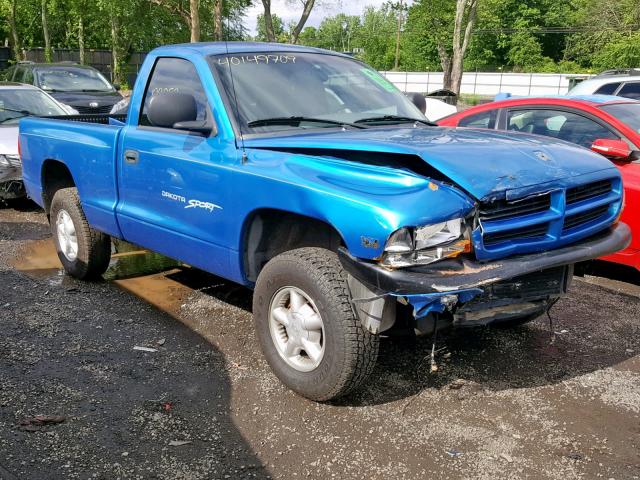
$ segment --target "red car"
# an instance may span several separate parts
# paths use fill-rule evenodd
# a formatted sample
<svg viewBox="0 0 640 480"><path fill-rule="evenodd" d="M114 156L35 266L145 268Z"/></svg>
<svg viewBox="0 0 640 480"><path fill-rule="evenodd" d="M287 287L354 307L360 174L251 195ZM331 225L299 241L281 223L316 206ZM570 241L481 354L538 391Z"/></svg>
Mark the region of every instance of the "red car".
<svg viewBox="0 0 640 480"><path fill-rule="evenodd" d="M595 95L590 96L523 98L512 98L477 106L439 120L438 125L445 126L480 128L523 132L553 137L586 147L607 157L615 163L620 170L623 178L625 198L625 207L620 220L629 225L633 234L632 243L627 249L602 259L640 269L640 101L611 96Z"/></svg>

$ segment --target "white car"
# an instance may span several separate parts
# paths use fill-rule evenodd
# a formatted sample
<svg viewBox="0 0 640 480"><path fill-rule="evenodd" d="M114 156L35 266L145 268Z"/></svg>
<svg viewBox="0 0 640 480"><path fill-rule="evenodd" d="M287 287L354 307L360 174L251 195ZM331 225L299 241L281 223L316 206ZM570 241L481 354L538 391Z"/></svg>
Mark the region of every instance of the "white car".
<svg viewBox="0 0 640 480"><path fill-rule="evenodd" d="M597 76L583 81L571 89L567 95L571 96L600 94L603 95L614 95L633 99L640 100L640 70L636 69L622 70L624 71L617 70L604 72Z"/></svg>
<svg viewBox="0 0 640 480"><path fill-rule="evenodd" d="M22 180L22 172L20 160L18 153L18 126L20 118L28 116L44 116L67 115L73 112L39 88L29 85L7 82L0 82L0 200L26 196Z"/></svg>

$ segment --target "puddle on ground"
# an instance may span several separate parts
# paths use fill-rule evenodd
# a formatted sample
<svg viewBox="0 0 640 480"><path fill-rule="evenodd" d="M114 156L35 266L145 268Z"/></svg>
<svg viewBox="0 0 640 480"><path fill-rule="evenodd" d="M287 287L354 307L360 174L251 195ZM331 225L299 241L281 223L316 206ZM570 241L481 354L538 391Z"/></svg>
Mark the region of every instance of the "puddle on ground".
<svg viewBox="0 0 640 480"><path fill-rule="evenodd" d="M197 290L244 309L250 309L251 296L245 288L231 283L210 274L190 267L172 259L125 242L116 241L113 245L112 258L109 268L103 277L106 282L112 283L175 317L193 329L201 330L194 325L189 325L179 314L181 307L192 293ZM66 281L71 285L74 281L65 274L51 239L30 241L27 246L12 264L14 268L35 279L44 280L51 285L64 285Z"/></svg>

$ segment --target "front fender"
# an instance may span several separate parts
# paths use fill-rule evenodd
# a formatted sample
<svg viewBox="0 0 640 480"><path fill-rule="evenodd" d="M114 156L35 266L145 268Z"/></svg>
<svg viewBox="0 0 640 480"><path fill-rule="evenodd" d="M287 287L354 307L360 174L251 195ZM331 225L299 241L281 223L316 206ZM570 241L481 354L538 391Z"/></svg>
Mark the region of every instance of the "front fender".
<svg viewBox="0 0 640 480"><path fill-rule="evenodd" d="M386 238L399 227L424 225L466 215L475 205L468 197L456 188L422 176L408 170L377 165L370 165L336 158L287 153L267 150L249 151L242 182L248 190L248 205L252 206L243 213L247 219L252 211L263 208L270 208L288 211L322 221L334 227L342 237L351 254L360 258L373 259L382 255Z"/></svg>

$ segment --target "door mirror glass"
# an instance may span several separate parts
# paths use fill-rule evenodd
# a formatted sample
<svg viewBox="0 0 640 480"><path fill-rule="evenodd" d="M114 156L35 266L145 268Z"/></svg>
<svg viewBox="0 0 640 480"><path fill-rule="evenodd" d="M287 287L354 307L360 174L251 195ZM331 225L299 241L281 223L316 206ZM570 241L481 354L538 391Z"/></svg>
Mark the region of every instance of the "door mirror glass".
<svg viewBox="0 0 640 480"><path fill-rule="evenodd" d="M209 136L214 130L210 124L206 121L202 120L196 120L192 121L186 121L174 123L173 126L174 129L183 130L189 131L201 134L205 136Z"/></svg>
<svg viewBox="0 0 640 480"><path fill-rule="evenodd" d="M195 98L191 94L183 93L166 93L164 94L156 95L151 98L149 102L147 114L148 121L152 126L164 128L175 128L174 125L178 123L197 121L197 106Z"/></svg>
<svg viewBox="0 0 640 480"><path fill-rule="evenodd" d="M629 160L631 156L632 152L626 142L622 140L606 139L596 139L591 146L591 150L612 159L623 160Z"/></svg>

